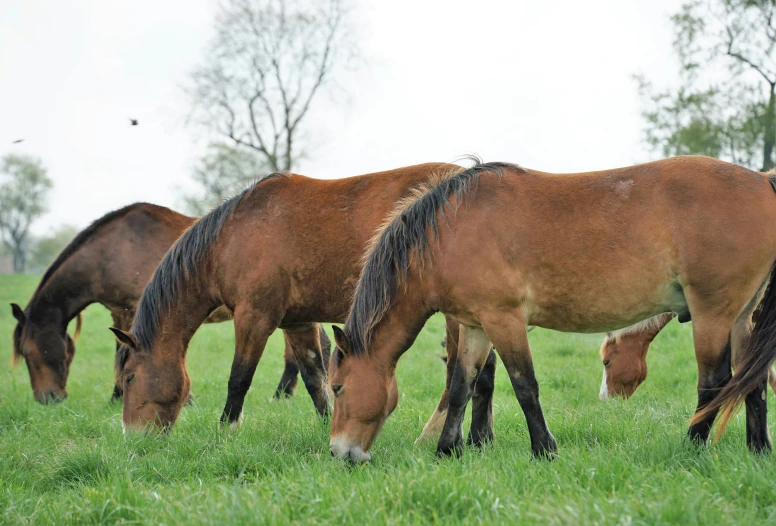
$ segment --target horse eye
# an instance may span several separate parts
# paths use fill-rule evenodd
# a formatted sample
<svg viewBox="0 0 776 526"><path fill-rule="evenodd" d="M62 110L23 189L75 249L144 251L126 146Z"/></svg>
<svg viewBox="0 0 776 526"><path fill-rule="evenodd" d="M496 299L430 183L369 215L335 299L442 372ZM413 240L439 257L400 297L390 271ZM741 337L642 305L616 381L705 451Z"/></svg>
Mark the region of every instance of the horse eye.
<svg viewBox="0 0 776 526"><path fill-rule="evenodd" d="M603 360L603 364L605 367L609 365L610 361L611 360L605 359L607 360Z"/></svg>
<svg viewBox="0 0 776 526"><path fill-rule="evenodd" d="M126 377L126 384L129 385L133 380L135 376L134 374L131 374Z"/></svg>
<svg viewBox="0 0 776 526"><path fill-rule="evenodd" d="M341 385L332 385L332 390L336 398L340 394L343 386Z"/></svg>

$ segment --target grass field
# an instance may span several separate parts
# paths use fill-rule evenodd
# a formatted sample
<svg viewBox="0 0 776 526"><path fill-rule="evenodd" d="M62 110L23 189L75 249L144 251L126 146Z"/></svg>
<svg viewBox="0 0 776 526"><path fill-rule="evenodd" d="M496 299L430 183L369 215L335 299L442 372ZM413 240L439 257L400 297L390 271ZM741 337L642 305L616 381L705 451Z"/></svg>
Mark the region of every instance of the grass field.
<svg viewBox="0 0 776 526"><path fill-rule="evenodd" d="M0 276L0 486L0 521L10 524L123 523L206 524L229 523L413 523L662 524L750 524L776 521L776 457L754 457L746 451L743 416L739 415L719 443L701 451L689 445L683 436L695 401L696 372L689 327L672 322L654 343L649 359L650 377L631 400L602 402L597 399L601 370L598 354L599 336L532 331L531 339L545 414L561 451L555 462L532 461L525 421L502 367L497 372L494 444L481 450L467 449L461 459L436 459L433 444L413 445L437 401L445 380L439 345L443 332L443 318L433 317L397 369L401 402L372 449L374 461L365 466L349 466L328 456L328 425L317 416L303 386L290 401L268 403L282 370L282 335L273 335L245 402L245 424L237 432L219 428L217 421L223 406L234 341L231 323L205 326L196 334L189 351L188 364L196 405L185 409L170 436L122 436L119 406L110 405L114 345L107 329L111 318L101 306L89 307L68 384L69 398L62 404L44 407L33 401L26 366L10 369L11 335L15 323L7 306L11 300L25 305L37 282L37 276Z"/></svg>

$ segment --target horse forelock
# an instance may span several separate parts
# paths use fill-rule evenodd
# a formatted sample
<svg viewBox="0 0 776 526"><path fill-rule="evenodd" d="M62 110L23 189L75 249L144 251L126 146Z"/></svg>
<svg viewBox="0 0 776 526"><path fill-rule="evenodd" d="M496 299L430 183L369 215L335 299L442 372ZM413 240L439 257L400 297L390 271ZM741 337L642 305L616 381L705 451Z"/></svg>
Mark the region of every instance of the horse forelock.
<svg viewBox="0 0 776 526"><path fill-rule="evenodd" d="M159 329L162 316L166 314L176 301L185 281L194 279L198 276L197 272L210 254L210 250L219 236L226 221L241 201L260 184L271 179L291 176L290 172L274 172L263 177L238 194L228 199L195 222L185 230L165 255L146 286L140 299L131 331L137 340L139 346L144 349L151 349L152 339Z"/></svg>
<svg viewBox="0 0 776 526"><path fill-rule="evenodd" d="M17 323L12 338L12 352L11 361L12 367L16 367L22 361L24 357L21 350L21 340L23 328L21 324Z"/></svg>
<svg viewBox="0 0 776 526"><path fill-rule="evenodd" d="M501 178L506 171L525 172L521 167L508 163L483 163L479 158L469 157L474 166L430 174L428 181L411 190L408 196L400 200L369 242L364 258L364 263L345 327L354 354L365 354L369 346L373 330L394 302L398 288L406 278L412 258L422 266L430 244L429 237L438 238L440 218L446 219L445 212L449 207L453 214L464 198L476 189L481 173L494 172Z"/></svg>

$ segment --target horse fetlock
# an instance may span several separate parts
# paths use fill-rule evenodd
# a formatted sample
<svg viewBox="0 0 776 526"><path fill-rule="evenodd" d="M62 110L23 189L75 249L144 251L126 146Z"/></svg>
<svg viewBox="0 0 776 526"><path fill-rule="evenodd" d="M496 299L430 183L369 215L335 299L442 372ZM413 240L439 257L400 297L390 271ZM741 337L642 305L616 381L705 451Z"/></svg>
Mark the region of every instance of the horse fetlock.
<svg viewBox="0 0 776 526"><path fill-rule="evenodd" d="M242 411L241 411L236 419L229 422L229 426L231 430L235 430L239 429L242 425L244 421L244 415Z"/></svg>
<svg viewBox="0 0 776 526"><path fill-rule="evenodd" d="M534 458L549 460L554 460L557 456L558 449L556 440L552 434L548 432L546 439L536 444L532 444L532 451Z"/></svg>

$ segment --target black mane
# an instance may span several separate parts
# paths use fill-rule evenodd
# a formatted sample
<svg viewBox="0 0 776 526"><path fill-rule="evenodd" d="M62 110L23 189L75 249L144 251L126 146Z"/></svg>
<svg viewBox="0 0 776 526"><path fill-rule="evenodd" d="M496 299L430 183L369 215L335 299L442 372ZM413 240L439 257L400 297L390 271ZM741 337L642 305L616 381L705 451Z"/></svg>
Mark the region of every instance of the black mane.
<svg viewBox="0 0 776 526"><path fill-rule="evenodd" d="M136 338L141 348L150 349L153 337L159 329L160 319L171 307L185 279L189 278L195 273L219 235L224 224L234 209L246 195L262 182L279 177L289 176L288 172L276 172L267 175L243 191L227 200L191 225L168 251L160 263L146 287L140 299L131 331Z"/></svg>
<svg viewBox="0 0 776 526"><path fill-rule="evenodd" d="M474 165L466 169L462 169L428 190L398 213L382 232L367 256L344 329L349 338L353 353L359 355L366 353L375 327L386 313L395 300L397 288L406 277L412 255L416 256L419 262L423 261L430 242L429 229L435 241L438 237L439 220L445 218L445 210L452 207L450 201L454 196L458 202L475 190L481 173L494 172L501 177L507 171L526 172L515 164L495 162L485 163L473 156Z"/></svg>
<svg viewBox="0 0 776 526"><path fill-rule="evenodd" d="M138 202L126 206L108 213L93 222L86 228L77 234L73 240L62 250L54 261L47 269L28 303L28 308L36 298L38 294L51 277L64 263L69 258L95 234L99 231L106 225L126 215L141 206L155 206L142 202Z"/></svg>

